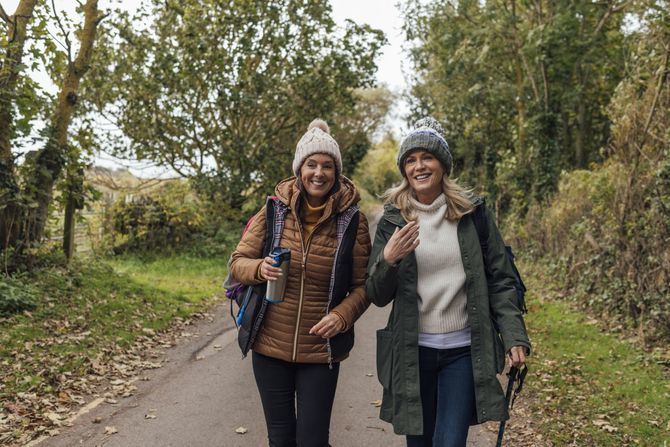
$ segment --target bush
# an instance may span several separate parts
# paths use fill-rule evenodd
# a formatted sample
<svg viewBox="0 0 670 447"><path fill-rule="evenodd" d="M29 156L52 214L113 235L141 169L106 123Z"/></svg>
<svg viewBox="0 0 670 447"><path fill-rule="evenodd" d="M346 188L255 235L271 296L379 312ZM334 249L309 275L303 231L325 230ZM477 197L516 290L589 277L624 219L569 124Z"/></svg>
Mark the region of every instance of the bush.
<svg viewBox="0 0 670 447"><path fill-rule="evenodd" d="M0 284L0 317L7 317L12 314L35 309L37 302L37 293L29 286L18 281L7 278L3 278Z"/></svg>
<svg viewBox="0 0 670 447"><path fill-rule="evenodd" d="M663 178L664 167L653 169L649 166L643 169L638 164L635 181L631 182L630 166L611 160L589 171L575 171L562 174L557 193L547 205L531 207L524 222L513 229L513 219L508 219L508 232L516 235L514 244L537 256L553 260L557 270L556 274L571 292L570 296L582 305L610 317L613 326L623 325L636 329L645 342L655 343L670 338L670 250L670 217L666 203L670 197L670 185ZM625 194L630 195L630 206L625 207L622 198Z"/></svg>
<svg viewBox="0 0 670 447"><path fill-rule="evenodd" d="M643 343L666 344L670 336L670 182L670 85L667 81L667 17L649 15L648 30L632 38L631 73L618 87L607 110L612 123L610 140L603 154L609 157L603 165L595 165L588 171L581 170L563 174L556 195L546 204L530 206L525 221L507 218L512 233L517 233L517 243L526 243L526 247L537 256L545 257L557 266L557 275L578 302L606 316L613 326L627 326L636 330Z"/></svg>
<svg viewBox="0 0 670 447"><path fill-rule="evenodd" d="M115 203L111 211L112 233L111 237L114 252L172 249L179 248L189 244L195 236L201 233L205 217L202 211L203 207L195 195L191 191L187 182L179 181L173 181L164 184L150 195L143 195L131 201L119 201Z"/></svg>

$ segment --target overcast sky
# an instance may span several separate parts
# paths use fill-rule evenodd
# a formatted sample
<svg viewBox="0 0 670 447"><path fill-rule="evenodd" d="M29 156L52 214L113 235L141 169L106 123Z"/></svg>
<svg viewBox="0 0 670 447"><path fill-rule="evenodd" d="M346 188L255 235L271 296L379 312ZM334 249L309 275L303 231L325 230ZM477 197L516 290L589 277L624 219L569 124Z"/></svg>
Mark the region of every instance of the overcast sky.
<svg viewBox="0 0 670 447"><path fill-rule="evenodd" d="M383 53L377 61L378 65L377 80L389 86L394 92L401 93L405 88L405 82L402 69L402 18L394 0L331 0L333 11L333 16L337 24L343 24L346 19L350 19L358 23L366 23L384 32L388 40L388 45L384 47ZM104 9L120 6L131 11L136 10L142 0L100 0L99 8ZM55 0L57 8L68 11L72 18L78 18L74 10L77 3L73 0ZM394 111L392 121L394 127L399 127L403 124L401 118L407 107L402 103L398 103ZM5 10L10 14L14 12L20 0L0 0ZM102 164L109 165L113 164L108 156L101 155L99 160ZM37 78L43 78L43 83L49 83L48 78L38 74ZM51 86L50 91L55 91L55 87Z"/></svg>

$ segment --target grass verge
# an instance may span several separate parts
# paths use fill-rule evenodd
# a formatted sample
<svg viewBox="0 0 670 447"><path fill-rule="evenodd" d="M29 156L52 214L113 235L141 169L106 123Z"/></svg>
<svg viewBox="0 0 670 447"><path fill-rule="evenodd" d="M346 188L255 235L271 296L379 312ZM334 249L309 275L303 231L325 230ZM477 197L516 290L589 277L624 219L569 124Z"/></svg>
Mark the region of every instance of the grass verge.
<svg viewBox="0 0 670 447"><path fill-rule="evenodd" d="M63 414L96 386L85 377L102 376L100 363L119 363L118 356L139 339L163 331L177 320L183 320L209 307L222 293L221 284L225 274L226 258L205 259L182 256L144 260L134 257L125 257L106 262L91 260L75 262L69 267L64 266L45 268L11 279L14 290L23 284L37 294L36 309L0 320L0 428L0 445L19 439L23 431L58 426Z"/></svg>
<svg viewBox="0 0 670 447"><path fill-rule="evenodd" d="M645 352L633 342L624 339L618 334L606 333L598 319L573 309L568 302L559 299L560 292L543 266L537 263L520 267L527 273L527 282L532 293L529 301L530 309L526 319L534 348L534 352L529 364L532 369L525 392L533 425L551 445L561 446L566 445L621 446L630 445L659 446L670 445L670 373L667 352Z"/></svg>

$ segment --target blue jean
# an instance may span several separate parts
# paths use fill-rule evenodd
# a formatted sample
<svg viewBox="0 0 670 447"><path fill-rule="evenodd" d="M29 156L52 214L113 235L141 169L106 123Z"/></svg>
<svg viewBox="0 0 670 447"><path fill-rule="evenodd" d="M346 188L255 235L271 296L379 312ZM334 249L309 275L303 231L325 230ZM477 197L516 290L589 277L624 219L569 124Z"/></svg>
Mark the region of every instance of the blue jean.
<svg viewBox="0 0 670 447"><path fill-rule="evenodd" d="M470 423L475 413L475 402L474 383L470 347L466 347L450 349L436 349L419 346L420 391L422 404L424 434L407 436L407 447L465 447Z"/></svg>

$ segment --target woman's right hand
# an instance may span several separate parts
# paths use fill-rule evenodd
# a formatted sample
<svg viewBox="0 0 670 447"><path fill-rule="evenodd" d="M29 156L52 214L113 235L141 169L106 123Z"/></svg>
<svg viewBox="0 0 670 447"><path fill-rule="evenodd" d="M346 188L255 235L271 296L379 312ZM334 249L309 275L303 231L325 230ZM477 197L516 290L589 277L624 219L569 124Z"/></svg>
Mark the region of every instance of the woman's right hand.
<svg viewBox="0 0 670 447"><path fill-rule="evenodd" d="M274 267L274 263L275 263L274 259L270 257L266 257L263 261L260 268L260 273L263 280L269 281L273 281L279 279L282 275L282 270L278 267Z"/></svg>
<svg viewBox="0 0 670 447"><path fill-rule="evenodd" d="M419 224L415 221L411 221L402 228L400 230L397 226L394 232L384 249L383 256L387 263L392 265L397 263L410 253L415 250L419 243Z"/></svg>

